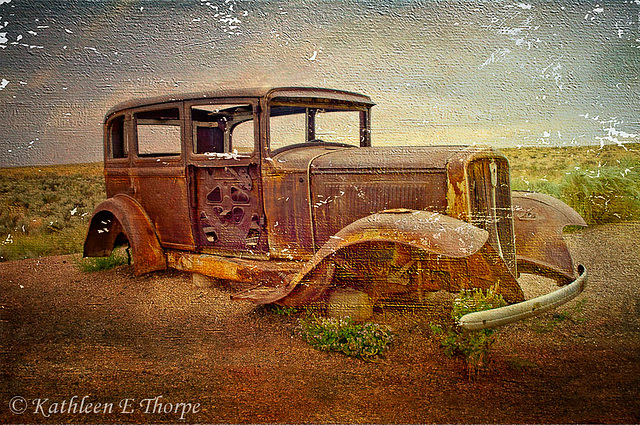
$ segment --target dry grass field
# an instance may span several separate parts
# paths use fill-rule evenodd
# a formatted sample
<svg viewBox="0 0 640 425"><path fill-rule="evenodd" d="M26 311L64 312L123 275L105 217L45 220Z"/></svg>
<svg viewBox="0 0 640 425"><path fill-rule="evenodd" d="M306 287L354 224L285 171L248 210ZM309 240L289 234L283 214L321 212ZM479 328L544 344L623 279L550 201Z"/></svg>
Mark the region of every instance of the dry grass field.
<svg viewBox="0 0 640 425"><path fill-rule="evenodd" d="M9 168L0 169L0 262L41 256L65 254L81 252L83 240L94 207L105 198L104 180L101 163L52 166Z"/></svg>

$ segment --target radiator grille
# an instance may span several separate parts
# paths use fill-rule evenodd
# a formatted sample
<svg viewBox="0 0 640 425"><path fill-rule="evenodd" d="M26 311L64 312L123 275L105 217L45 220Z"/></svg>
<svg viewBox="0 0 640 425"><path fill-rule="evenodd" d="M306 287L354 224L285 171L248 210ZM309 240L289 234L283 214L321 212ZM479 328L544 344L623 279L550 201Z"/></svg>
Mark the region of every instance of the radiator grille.
<svg viewBox="0 0 640 425"><path fill-rule="evenodd" d="M483 158L471 162L468 167L468 181L470 196L470 213L471 223L489 232L489 242L502 257L511 271L516 274L515 243L513 225L513 218L511 202L508 163L501 159L487 159Z"/></svg>

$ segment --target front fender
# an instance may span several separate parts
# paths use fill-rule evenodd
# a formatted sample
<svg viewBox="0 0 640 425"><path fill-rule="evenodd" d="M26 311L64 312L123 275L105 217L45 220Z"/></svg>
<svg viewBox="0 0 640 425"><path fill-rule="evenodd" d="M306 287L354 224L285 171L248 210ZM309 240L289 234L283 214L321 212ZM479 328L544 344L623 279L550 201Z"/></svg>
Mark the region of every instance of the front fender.
<svg viewBox="0 0 640 425"><path fill-rule="evenodd" d="M279 302L290 295L299 284L309 275L326 276L330 271L330 266L320 264L335 253L346 248L370 242L388 242L405 245L432 254L437 258L441 256L462 260L461 268L485 277L487 282L497 283L507 299L518 301L523 298L520 288L502 260L487 243L488 232L463 221L434 212L401 209L381 212L360 219L345 227L327 241L303 267L300 271L281 287L249 291L233 296L237 299L248 299L260 304ZM304 303L306 296L298 293L294 296L296 304ZM311 288L308 296L316 298L322 291L317 288ZM327 281L320 285L328 285Z"/></svg>
<svg viewBox="0 0 640 425"><path fill-rule="evenodd" d="M157 236L152 222L139 204L130 196L119 194L100 203L95 210L84 243L84 257L106 256L112 251L120 235L124 233L131 247L135 274L139 275L153 271L167 269L167 263L166 256Z"/></svg>
<svg viewBox="0 0 640 425"><path fill-rule="evenodd" d="M572 258L564 240L562 234L564 227L571 225L582 226L588 226L583 218L574 210L566 204L551 196L538 193L515 191L511 193L514 216L514 225L516 244L516 254L519 271L547 275L563 283L568 283L576 278Z"/></svg>

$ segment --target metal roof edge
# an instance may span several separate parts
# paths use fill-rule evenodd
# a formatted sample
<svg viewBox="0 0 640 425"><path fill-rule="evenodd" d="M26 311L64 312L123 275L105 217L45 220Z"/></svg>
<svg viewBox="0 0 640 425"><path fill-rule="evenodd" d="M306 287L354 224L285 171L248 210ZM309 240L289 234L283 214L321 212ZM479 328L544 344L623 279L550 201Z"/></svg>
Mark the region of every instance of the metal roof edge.
<svg viewBox="0 0 640 425"><path fill-rule="evenodd" d="M105 122L112 115L123 110L138 107L167 103L183 101L203 99L242 97L272 98L277 97L280 93L284 97L326 97L339 100L350 101L374 105L369 96L354 92L336 89L313 87L267 87L235 88L185 93L179 93L152 97L132 99L127 101L122 102L109 109L105 116Z"/></svg>

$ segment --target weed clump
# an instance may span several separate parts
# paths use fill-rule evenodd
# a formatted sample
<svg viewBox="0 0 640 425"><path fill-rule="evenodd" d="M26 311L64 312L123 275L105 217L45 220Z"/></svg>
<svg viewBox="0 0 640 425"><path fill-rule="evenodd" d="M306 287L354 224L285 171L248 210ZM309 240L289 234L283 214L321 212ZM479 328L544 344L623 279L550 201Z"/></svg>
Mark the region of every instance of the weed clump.
<svg viewBox="0 0 640 425"><path fill-rule="evenodd" d="M454 301L451 315L453 322L446 330L438 325L431 325L432 331L440 338L440 342L447 355L452 356L460 355L465 358L470 377L478 374L485 364L485 360L495 339L496 328L492 328L473 331L464 331L458 325L460 318L469 313L501 307L507 305L502 296L496 293L493 289L489 289L485 292L476 288L471 290L462 290Z"/></svg>
<svg viewBox="0 0 640 425"><path fill-rule="evenodd" d="M312 346L322 351L334 351L365 360L371 360L384 352L393 340L393 335L390 330L378 324L370 323L358 324L349 317L339 319L311 316L299 320L301 334L304 340Z"/></svg>
<svg viewBox="0 0 640 425"><path fill-rule="evenodd" d="M584 307L587 302L586 299L582 299L573 304L572 306L562 311L556 311L546 317L537 317L532 323L532 328L536 333L541 334L550 332L554 330L556 326L564 322L570 322L576 324L584 323L586 320L583 315L584 311Z"/></svg>
<svg viewBox="0 0 640 425"><path fill-rule="evenodd" d="M119 266L128 264L130 260L128 255L117 250L113 250L109 256L105 257L89 257L75 260L76 267L81 271L87 273L111 269Z"/></svg>
<svg viewBox="0 0 640 425"><path fill-rule="evenodd" d="M288 307L282 306L274 305L271 307L271 311L277 315L284 316L291 316L297 314L299 310L295 307Z"/></svg>

